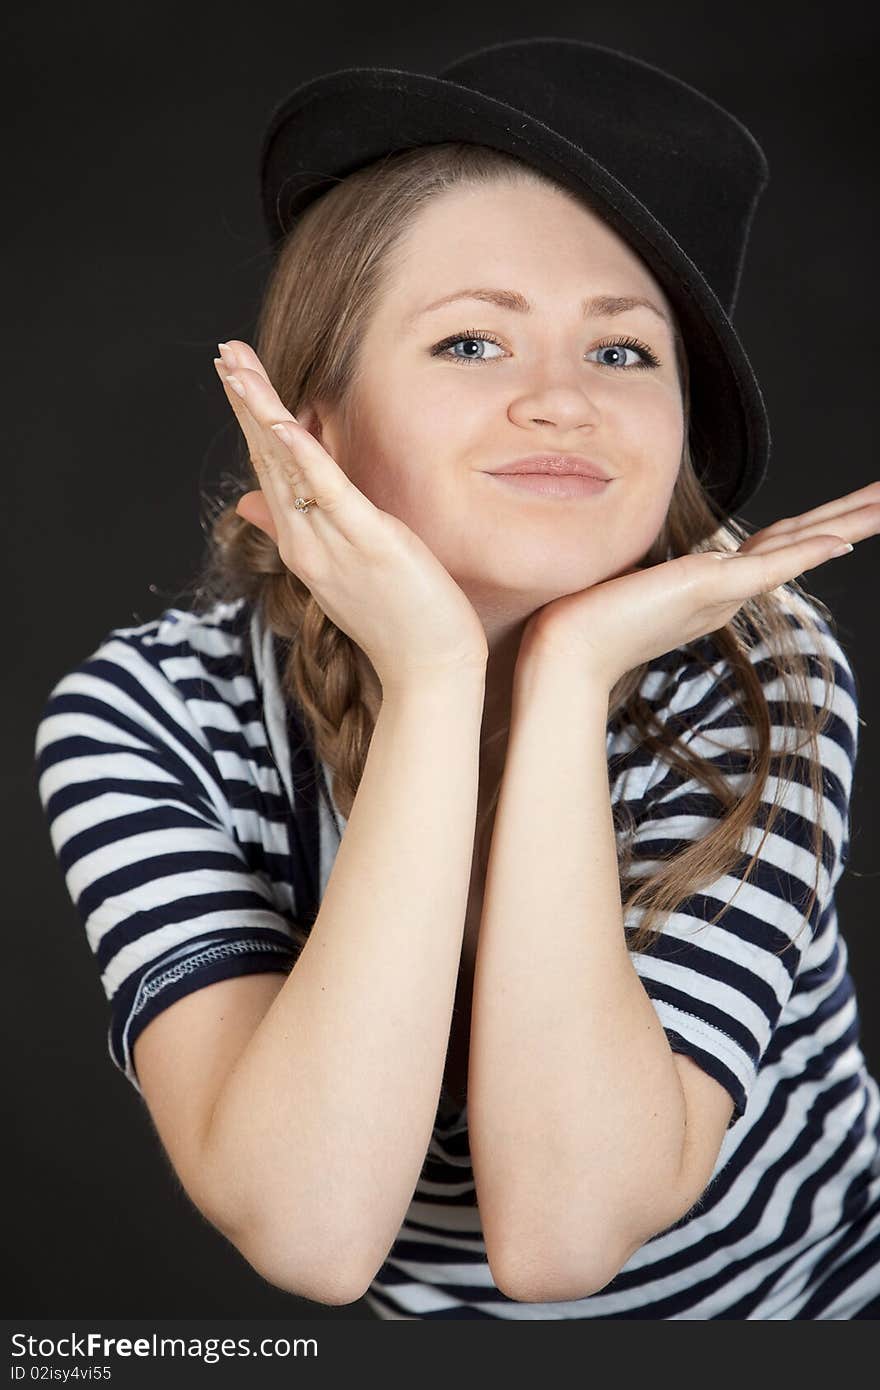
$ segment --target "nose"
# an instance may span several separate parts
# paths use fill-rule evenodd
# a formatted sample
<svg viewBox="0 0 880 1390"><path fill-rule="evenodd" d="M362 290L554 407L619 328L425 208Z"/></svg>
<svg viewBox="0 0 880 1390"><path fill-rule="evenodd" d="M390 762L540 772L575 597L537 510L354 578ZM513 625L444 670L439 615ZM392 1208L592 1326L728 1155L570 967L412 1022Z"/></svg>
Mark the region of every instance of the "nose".
<svg viewBox="0 0 880 1390"><path fill-rule="evenodd" d="M582 381L563 384L557 376L555 380L522 392L510 403L508 413L512 422L526 428L536 424L554 426L563 432L598 425L601 417L595 398Z"/></svg>

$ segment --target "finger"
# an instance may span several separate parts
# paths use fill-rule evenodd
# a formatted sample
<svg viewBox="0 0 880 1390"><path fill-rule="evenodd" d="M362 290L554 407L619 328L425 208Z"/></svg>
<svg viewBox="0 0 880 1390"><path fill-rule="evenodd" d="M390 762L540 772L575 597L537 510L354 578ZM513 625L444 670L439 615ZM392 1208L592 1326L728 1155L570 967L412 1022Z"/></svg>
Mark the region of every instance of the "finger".
<svg viewBox="0 0 880 1390"><path fill-rule="evenodd" d="M294 453L270 431L271 444L261 448L259 427L244 399L229 386L228 376L220 365L217 369L231 406L244 434L250 459L260 485L260 489L244 494L235 509L245 520L268 535L277 547L283 563L306 584L312 583L330 539L325 528L331 525L329 516L321 514L320 509L309 509L309 525L305 527L293 502L298 495L315 496L306 483L297 487L295 476L292 485L272 477L273 471L265 466L265 447L288 450L292 473L294 468ZM297 525L293 523L290 515L297 512Z"/></svg>
<svg viewBox="0 0 880 1390"><path fill-rule="evenodd" d="M221 353L221 359L215 359L215 365L227 391L228 396L250 446L250 425L254 418L247 399L243 399L238 393L228 387L228 374L233 375L237 381L242 379L237 375L237 368L242 368L259 374L269 387L274 391L268 375L254 350L247 344L239 340L230 340L225 343L219 343L218 347ZM287 411L275 393L279 408L279 418L276 424L287 418L295 419L291 412ZM270 442L273 448L277 446L278 435ZM290 450L289 443L284 446Z"/></svg>
<svg viewBox="0 0 880 1390"><path fill-rule="evenodd" d="M826 532L790 543L769 551L750 554L714 552L722 562L716 573L719 601L729 601L772 590L792 580L802 573L825 562L845 542L844 538Z"/></svg>
<svg viewBox="0 0 880 1390"><path fill-rule="evenodd" d="M245 389L246 396L238 399L245 409L243 422L252 451L255 467L265 470L280 504L290 505L296 495L313 496L326 513L332 511L352 486L348 478L315 438L282 403L275 390L263 375L239 366L234 374ZM272 428L278 424L284 427L285 434L282 439Z"/></svg>
<svg viewBox="0 0 880 1390"><path fill-rule="evenodd" d="M218 344L222 359L229 370L234 372L237 366L258 372L269 383L269 377L256 352L245 342L238 340L230 340L222 345Z"/></svg>
<svg viewBox="0 0 880 1390"><path fill-rule="evenodd" d="M355 490L346 476L309 431L286 408L265 376L239 366L233 375L242 385L245 395L239 396L226 378L223 383L248 445L249 455L278 528L290 526L293 512L299 517L294 501L297 496L314 497L319 511L309 515L318 534L333 516L338 529L340 504ZM283 442L270 426L283 423L290 441ZM222 363L217 372L223 377Z"/></svg>
<svg viewBox="0 0 880 1390"><path fill-rule="evenodd" d="M236 513L257 528L263 530L273 541L277 545L279 541L278 533L273 514L261 490L246 492L240 497L235 509Z"/></svg>
<svg viewBox="0 0 880 1390"><path fill-rule="evenodd" d="M268 431L255 412L255 386L248 388L247 377L253 375L238 366L232 373L223 361L215 358L215 366L229 402L241 428L248 446L249 455L265 491L269 491L273 475L276 499L280 504L283 493L291 484L295 484L296 458L290 446L284 445L275 433ZM283 405L270 385L277 405L273 423L283 422L287 425L297 425L295 418ZM234 388L240 384L244 395Z"/></svg>
<svg viewBox="0 0 880 1390"><path fill-rule="evenodd" d="M232 338L220 346L224 366L231 367L240 382L242 368L248 374L253 372L259 379L246 395L247 416L254 418L264 427L267 417L260 412L263 408L275 414L269 426L271 433L268 443L267 461L271 468L272 460L277 459L285 476L285 485L290 486L291 452L295 461L303 461L303 466L307 468L307 460L299 460L298 440L286 442L271 430L274 424L292 424L299 428L300 439L305 436L316 444L321 458L332 466L320 471L334 477L342 494L349 502L353 492L363 503L367 501L335 461L286 407L272 384L264 367L252 346L238 338ZM310 492L327 513L337 509L342 499L329 496L322 504L316 493ZM314 486L321 485L308 473L307 480ZM363 526L363 516L356 518L356 525ZM282 442L282 450L278 450L278 442Z"/></svg>
<svg viewBox="0 0 880 1390"><path fill-rule="evenodd" d="M803 526L826 523L834 521L866 506L880 506L880 481L875 481L843 497L834 499L798 516L780 519L762 530L762 534L786 534L799 529Z"/></svg>
<svg viewBox="0 0 880 1390"><path fill-rule="evenodd" d="M863 506L834 519L835 530L842 538L853 544L880 531L880 502ZM756 554L771 551L791 544L795 537L794 533L782 534L762 531L754 536L740 550L745 554ZM818 522L799 529L795 538L804 539L814 535L829 534L829 523Z"/></svg>

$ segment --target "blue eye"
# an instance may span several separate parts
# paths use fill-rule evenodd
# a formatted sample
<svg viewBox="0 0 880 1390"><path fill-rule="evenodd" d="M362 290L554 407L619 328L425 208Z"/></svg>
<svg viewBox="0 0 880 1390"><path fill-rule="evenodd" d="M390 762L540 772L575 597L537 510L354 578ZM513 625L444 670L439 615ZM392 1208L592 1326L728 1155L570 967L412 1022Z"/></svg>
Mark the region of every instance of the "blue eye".
<svg viewBox="0 0 880 1390"><path fill-rule="evenodd" d="M620 339L598 345L593 351L598 352L614 351L620 357L625 358L627 352L640 354L643 360L629 363L598 362L598 365L611 367L616 370L628 370L632 368L645 368L659 365L658 361L647 347L636 340Z"/></svg>
<svg viewBox="0 0 880 1390"><path fill-rule="evenodd" d="M601 352L612 348L623 361L613 362L597 361L596 365L615 371L644 370L661 366L660 361L647 345L632 337L621 337L606 340L596 346L591 352ZM500 341L493 335L480 330L465 330L443 340L431 349L431 356L445 356L448 360L467 364L480 363L495 360L482 354L478 355L472 351L463 356L451 351L460 344L472 346L478 343L490 343L500 347ZM641 360L627 363L625 359L627 351L636 353Z"/></svg>
<svg viewBox="0 0 880 1390"><path fill-rule="evenodd" d="M432 355L446 356L459 362L470 362L492 360L482 356L477 356L471 353L465 356L459 356L450 352L450 349L462 343L469 345L480 343L491 343L500 347L500 343L494 336L474 330L475 331L465 331L464 333L445 339L432 349Z"/></svg>

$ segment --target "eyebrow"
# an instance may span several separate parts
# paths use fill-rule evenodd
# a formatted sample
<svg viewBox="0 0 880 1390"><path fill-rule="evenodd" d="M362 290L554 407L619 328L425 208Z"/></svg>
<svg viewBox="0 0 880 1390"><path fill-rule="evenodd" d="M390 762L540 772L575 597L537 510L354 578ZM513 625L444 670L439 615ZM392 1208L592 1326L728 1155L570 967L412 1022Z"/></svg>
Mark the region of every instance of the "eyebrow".
<svg viewBox="0 0 880 1390"><path fill-rule="evenodd" d="M526 298L516 291L490 288L470 288L447 295L416 311L407 318L408 324L422 315L458 299L468 298L493 303L502 308L521 313L529 313L532 307ZM667 314L649 299L639 296L594 295L584 300L581 306L583 316L611 317L638 307L648 308L672 329L672 324Z"/></svg>

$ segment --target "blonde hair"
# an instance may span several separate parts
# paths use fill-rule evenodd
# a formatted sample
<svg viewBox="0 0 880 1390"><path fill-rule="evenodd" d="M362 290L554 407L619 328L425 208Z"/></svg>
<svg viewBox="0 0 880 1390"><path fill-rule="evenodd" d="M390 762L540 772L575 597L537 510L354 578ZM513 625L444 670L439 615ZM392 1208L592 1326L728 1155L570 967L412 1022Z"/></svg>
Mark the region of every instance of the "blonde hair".
<svg viewBox="0 0 880 1390"><path fill-rule="evenodd" d="M710 635L711 663L702 655L706 642L691 645L690 652L705 668L724 657L730 668L729 694L741 707L744 727L755 731L755 746L745 748L750 784L734 791L722 773L658 718L640 691L649 663L628 670L611 691L608 715L648 751L709 789L721 811L710 832L645 875L634 875L630 816L622 804L614 807L624 919L638 909L640 926L628 942L630 951L646 950L660 932L665 916L690 895L737 866L745 883L775 819L799 750L808 742L810 778L815 804L816 881L804 917L807 923L817 898L823 835L821 820L823 779L817 739L829 716L836 672L808 603L815 604L831 628L828 608L793 581L747 600L730 622ZM295 414L306 401L329 403L345 413L357 384L358 346L381 292L389 256L426 202L448 188L504 180L532 180L558 189L563 186L516 158L480 145L449 143L398 152L344 178L308 208L282 242L261 306L253 344L282 401ZM375 721L362 656L355 643L326 616L303 582L285 567L271 538L234 512L239 495L260 485L244 450L243 473L231 499L221 499L208 529L207 552L191 592L196 612L243 595L258 607L264 624L287 643L283 679L284 696L301 710L316 752L332 773L332 797L348 818L363 772ZM666 519L641 565L647 566L703 549L736 551L749 534L733 517L719 523L695 470L692 451L701 449L696 422L690 418L687 354L676 330L676 352L685 410L685 448ZM804 734L775 769L778 790L760 843L745 866L741 845L756 819L777 750L771 746L774 723ZM769 666L784 691L772 722L764 688L748 652L756 641L765 644ZM485 870L500 780L478 829L475 862ZM812 661L817 660L826 695L820 711L811 700ZM794 634L798 623L810 630L817 656L802 652Z"/></svg>

